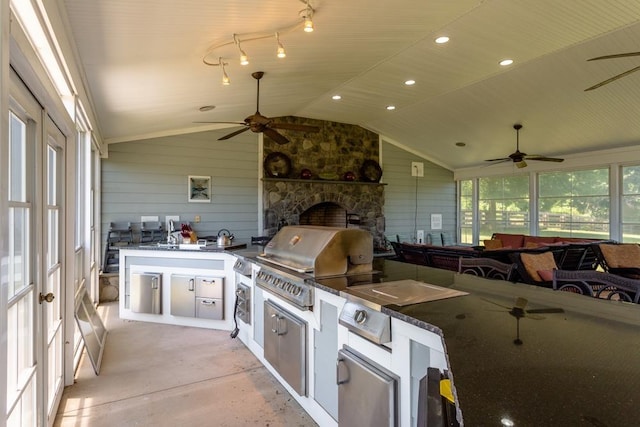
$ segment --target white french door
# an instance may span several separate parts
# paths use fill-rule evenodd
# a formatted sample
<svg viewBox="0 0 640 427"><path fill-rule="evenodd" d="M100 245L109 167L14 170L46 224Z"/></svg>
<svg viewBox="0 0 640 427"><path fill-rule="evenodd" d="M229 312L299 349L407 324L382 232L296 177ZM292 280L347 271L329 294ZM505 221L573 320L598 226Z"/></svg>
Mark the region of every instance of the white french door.
<svg viewBox="0 0 640 427"><path fill-rule="evenodd" d="M45 229L43 233L43 247L46 254L43 269L44 285L38 299L42 309L43 353L43 362L47 362L43 369L44 387L44 400L47 417L47 424L52 425L63 390L63 368L64 358L63 329L63 302L65 293L62 288L64 273L62 258L64 251L63 239L64 235L64 212L63 208L64 194L65 163L64 159L65 137L48 116L45 125L46 143L44 157L44 179L43 188L45 192L44 203Z"/></svg>
<svg viewBox="0 0 640 427"><path fill-rule="evenodd" d="M7 426L52 426L63 387L64 347L63 343L64 295L63 288L65 273L63 258L64 218L64 160L65 138L58 128L45 115L41 107L16 76L12 72L10 90L9 132L8 251L7 363Z"/></svg>

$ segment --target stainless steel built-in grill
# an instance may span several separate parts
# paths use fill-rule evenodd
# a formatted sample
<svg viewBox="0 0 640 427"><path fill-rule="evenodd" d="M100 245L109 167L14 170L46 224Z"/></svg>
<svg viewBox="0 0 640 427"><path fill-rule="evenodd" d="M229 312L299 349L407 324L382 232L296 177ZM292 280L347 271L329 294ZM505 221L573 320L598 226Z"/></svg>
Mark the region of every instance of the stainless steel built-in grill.
<svg viewBox="0 0 640 427"><path fill-rule="evenodd" d="M365 230L314 226L288 226L281 229L266 246L264 253L256 258L268 263L261 266L256 276L256 284L261 287L284 298L301 309L306 310L313 306L314 295L312 286L304 282L312 277L324 277L371 272L373 259L373 240L371 234Z"/></svg>

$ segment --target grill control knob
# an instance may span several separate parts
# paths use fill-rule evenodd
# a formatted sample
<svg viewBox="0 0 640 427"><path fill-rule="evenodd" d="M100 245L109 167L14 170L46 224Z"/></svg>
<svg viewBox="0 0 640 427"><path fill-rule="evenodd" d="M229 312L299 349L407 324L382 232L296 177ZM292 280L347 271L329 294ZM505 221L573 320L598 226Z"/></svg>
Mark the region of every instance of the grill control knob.
<svg viewBox="0 0 640 427"><path fill-rule="evenodd" d="M359 324L363 324L366 322L367 318L367 314L365 310L358 309L360 310L356 310L354 316L354 320Z"/></svg>
<svg viewBox="0 0 640 427"><path fill-rule="evenodd" d="M299 296L302 292L302 288L298 286L295 286L295 288L293 292L293 293L295 296Z"/></svg>

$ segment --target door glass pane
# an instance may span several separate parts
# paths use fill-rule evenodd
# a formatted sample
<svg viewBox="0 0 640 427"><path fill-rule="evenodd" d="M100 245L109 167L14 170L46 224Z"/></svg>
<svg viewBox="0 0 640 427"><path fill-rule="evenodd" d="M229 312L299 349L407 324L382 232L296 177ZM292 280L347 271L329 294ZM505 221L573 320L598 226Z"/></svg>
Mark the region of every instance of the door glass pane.
<svg viewBox="0 0 640 427"><path fill-rule="evenodd" d="M57 208L50 208L48 212L48 242L47 263L47 267L50 268L59 262L59 253L58 249L59 239L59 214Z"/></svg>
<svg viewBox="0 0 640 427"><path fill-rule="evenodd" d="M47 185L48 189L47 204L50 205L54 205L57 203L56 196L56 189L57 165L56 158L57 154L56 150L52 147L48 145L48 169L47 167L48 175Z"/></svg>
<svg viewBox="0 0 640 427"><path fill-rule="evenodd" d="M9 176L10 185L9 200L24 202L26 201L26 175L25 171L26 167L26 124L11 112L10 114L10 123L9 136L10 140L9 151L10 155Z"/></svg>
<svg viewBox="0 0 640 427"><path fill-rule="evenodd" d="M29 217L30 209L22 207L10 207L8 216L9 222L9 251L7 271L8 271L8 298L12 297L18 293L30 283L29 260Z"/></svg>
<svg viewBox="0 0 640 427"><path fill-rule="evenodd" d="M20 390L24 389L32 374L33 368L35 366L33 342L34 327L33 320L33 292L31 291L10 304L8 311L7 322L7 369L7 405L9 406L19 395Z"/></svg>

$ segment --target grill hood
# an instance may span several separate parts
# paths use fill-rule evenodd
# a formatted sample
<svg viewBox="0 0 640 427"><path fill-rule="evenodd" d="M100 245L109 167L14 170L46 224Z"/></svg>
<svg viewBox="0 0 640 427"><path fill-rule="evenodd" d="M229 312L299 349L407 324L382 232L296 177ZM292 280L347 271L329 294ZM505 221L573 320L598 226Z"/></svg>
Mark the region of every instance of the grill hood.
<svg viewBox="0 0 640 427"><path fill-rule="evenodd" d="M312 274L317 277L341 275L368 272L372 270L373 252L373 238L367 230L333 227L311 226L285 226L272 238L265 248L264 253L259 258L300 272Z"/></svg>

